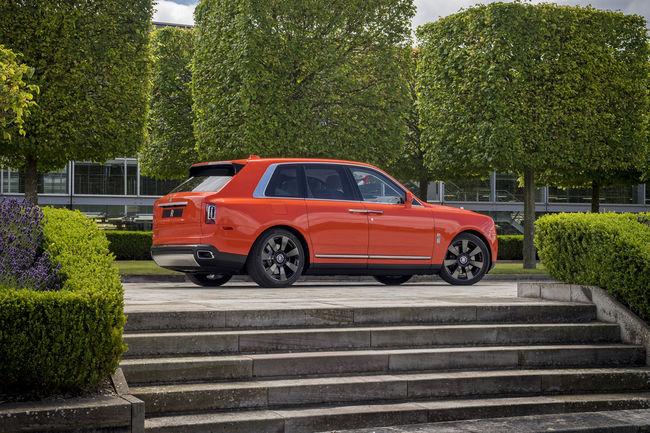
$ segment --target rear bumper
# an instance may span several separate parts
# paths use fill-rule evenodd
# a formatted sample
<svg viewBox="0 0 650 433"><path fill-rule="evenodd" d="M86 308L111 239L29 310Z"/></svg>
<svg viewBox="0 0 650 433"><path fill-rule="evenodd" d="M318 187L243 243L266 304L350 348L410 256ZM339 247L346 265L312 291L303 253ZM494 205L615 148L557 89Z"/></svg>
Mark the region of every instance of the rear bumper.
<svg viewBox="0 0 650 433"><path fill-rule="evenodd" d="M245 264L247 256L243 255L221 252L216 249L213 245L153 245L151 248L151 255L156 264L164 268L184 272L204 272L227 273L234 274L241 273Z"/></svg>

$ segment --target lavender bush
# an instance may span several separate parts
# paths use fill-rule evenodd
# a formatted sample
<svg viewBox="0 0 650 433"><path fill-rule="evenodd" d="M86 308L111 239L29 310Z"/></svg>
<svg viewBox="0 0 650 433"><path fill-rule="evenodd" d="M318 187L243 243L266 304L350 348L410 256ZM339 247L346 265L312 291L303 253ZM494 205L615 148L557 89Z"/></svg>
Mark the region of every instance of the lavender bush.
<svg viewBox="0 0 650 433"><path fill-rule="evenodd" d="M47 252L43 252L41 241L43 235L41 225L43 214L39 207L26 202L13 199L0 201L0 287L9 288L39 290L60 290L60 280L58 274L60 265L54 266Z"/></svg>

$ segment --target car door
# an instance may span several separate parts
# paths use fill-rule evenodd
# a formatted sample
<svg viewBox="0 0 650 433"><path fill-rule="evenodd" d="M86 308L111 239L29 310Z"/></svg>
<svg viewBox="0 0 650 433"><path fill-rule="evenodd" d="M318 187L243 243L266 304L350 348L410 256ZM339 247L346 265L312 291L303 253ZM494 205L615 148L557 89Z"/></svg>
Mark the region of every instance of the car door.
<svg viewBox="0 0 650 433"><path fill-rule="evenodd" d="M367 261L368 239L368 220L363 204L359 201L354 186L344 165L331 163L304 163L304 169L307 194L306 202L309 224L309 233L312 245L314 262L326 263L334 265L341 264L365 265Z"/></svg>
<svg viewBox="0 0 650 433"><path fill-rule="evenodd" d="M350 166L350 171L355 184L358 189L368 216L369 232L368 249L369 263L380 264L429 265L433 256L434 240L434 219L431 209L424 207L416 198L411 205L406 203L407 196L406 191L384 174L369 167L357 166Z"/></svg>

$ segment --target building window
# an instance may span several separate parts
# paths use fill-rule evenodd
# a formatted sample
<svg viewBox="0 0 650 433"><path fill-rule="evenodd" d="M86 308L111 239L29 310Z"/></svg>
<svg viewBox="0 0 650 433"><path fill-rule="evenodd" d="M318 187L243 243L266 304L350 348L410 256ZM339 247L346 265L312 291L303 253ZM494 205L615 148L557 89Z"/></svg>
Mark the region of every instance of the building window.
<svg viewBox="0 0 650 433"><path fill-rule="evenodd" d="M178 186L183 180L160 180L148 177L142 176L140 178L140 195L147 196L163 196L167 194L172 190Z"/></svg>
<svg viewBox="0 0 650 433"><path fill-rule="evenodd" d="M127 188L126 195L138 195L138 188L137 190L138 183L138 161L134 159L135 160L126 160L126 184Z"/></svg>
<svg viewBox="0 0 650 433"><path fill-rule="evenodd" d="M40 194L68 194L68 174L67 167L61 170L42 174L38 174L37 192ZM24 176L22 172L9 169L5 169L2 176L3 190L5 194L24 194Z"/></svg>
<svg viewBox="0 0 650 433"><path fill-rule="evenodd" d="M484 180L470 181L446 182L444 184L444 197L445 201L480 202L486 202L490 201L490 178Z"/></svg>
<svg viewBox="0 0 650 433"><path fill-rule="evenodd" d="M576 203L585 204L591 202L591 188L569 188L565 189L554 187L548 187L548 201L552 203Z"/></svg>
<svg viewBox="0 0 650 433"><path fill-rule="evenodd" d="M635 187L628 185L619 185L611 187L602 188L600 192L600 202L607 204L634 204L636 201Z"/></svg>
<svg viewBox="0 0 650 433"><path fill-rule="evenodd" d="M125 164L123 160L112 160L103 164L88 162L74 162L74 190L75 194L110 195L125 195Z"/></svg>
<svg viewBox="0 0 650 433"><path fill-rule="evenodd" d="M519 186L518 176L515 174L502 174L496 173L496 201L501 202L524 202L524 188ZM543 188L537 188L535 192L535 202L544 202L543 192Z"/></svg>

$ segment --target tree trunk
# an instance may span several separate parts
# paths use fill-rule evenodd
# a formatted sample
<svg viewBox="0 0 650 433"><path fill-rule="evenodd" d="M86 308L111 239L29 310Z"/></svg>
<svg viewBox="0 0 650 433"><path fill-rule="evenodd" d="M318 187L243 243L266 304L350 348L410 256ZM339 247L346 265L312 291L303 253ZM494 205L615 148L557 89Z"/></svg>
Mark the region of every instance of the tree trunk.
<svg viewBox="0 0 650 433"><path fill-rule="evenodd" d="M37 191L38 174L37 167L37 158L29 155L26 159L24 175L24 190L25 200L31 203L38 204Z"/></svg>
<svg viewBox="0 0 650 433"><path fill-rule="evenodd" d="M591 212L594 213L599 213L600 197L600 185L598 181L594 180L592 180L592 189L591 208Z"/></svg>
<svg viewBox="0 0 650 433"><path fill-rule="evenodd" d="M427 200L428 192L429 180L427 179L421 178L419 181L419 198L426 202Z"/></svg>
<svg viewBox="0 0 650 433"><path fill-rule="evenodd" d="M534 233L535 229L534 225L535 219L535 192L534 169L530 168L526 168L524 171L524 232L523 255L523 265L524 269L536 269L536 251L534 243Z"/></svg>

